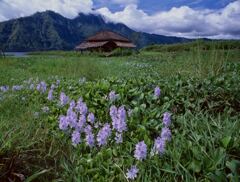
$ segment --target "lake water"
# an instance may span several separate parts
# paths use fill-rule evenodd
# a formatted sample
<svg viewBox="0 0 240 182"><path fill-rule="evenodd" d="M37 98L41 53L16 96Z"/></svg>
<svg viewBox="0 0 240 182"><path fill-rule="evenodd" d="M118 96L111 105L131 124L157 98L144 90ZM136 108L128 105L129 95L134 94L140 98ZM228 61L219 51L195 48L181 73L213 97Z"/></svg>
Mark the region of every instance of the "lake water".
<svg viewBox="0 0 240 182"><path fill-rule="evenodd" d="M7 56L18 57L27 57L28 56L28 52L5 52L6 57Z"/></svg>

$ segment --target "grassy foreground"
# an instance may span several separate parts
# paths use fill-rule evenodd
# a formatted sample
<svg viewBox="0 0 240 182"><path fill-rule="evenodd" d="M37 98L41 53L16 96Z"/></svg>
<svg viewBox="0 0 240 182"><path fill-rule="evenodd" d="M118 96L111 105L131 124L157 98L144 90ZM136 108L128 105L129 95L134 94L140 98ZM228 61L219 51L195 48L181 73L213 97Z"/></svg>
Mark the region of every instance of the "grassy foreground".
<svg viewBox="0 0 240 182"><path fill-rule="evenodd" d="M15 85L22 85L22 89L18 91L9 90L5 92L0 92L0 181L23 181L23 178L27 181L131 181L125 177L127 170L133 165L137 165L139 172L135 181L238 181L240 170L240 70L240 54L238 50L219 50L201 51L197 50L170 52L156 52L149 50L133 56L104 58L100 57L66 52L54 52L46 54L33 55L25 58L12 58L0 59L0 86L7 85L11 87ZM70 98L77 101L81 96L99 123L111 123L109 109L111 105L123 106L132 113L127 118L128 129L123 135L123 144L116 144L114 140L114 130L106 146L89 148L84 142L84 135L82 135L82 143L75 147L71 144L71 134L60 130L58 126L59 115L65 115L69 106L59 107L58 103L60 92L65 92ZM157 136L159 136L163 126L162 121L163 113L169 111L172 115L172 123L170 127L172 134L172 139L167 144L164 155L151 155L151 149ZM140 141L144 141L148 148L147 158L140 162L134 158L135 145ZM31 84L35 85L44 80L47 84L47 91L42 94L35 89L28 89ZM56 84L56 80L60 80L59 86L54 89L54 100L50 102L47 98L51 84ZM118 99L112 103L107 99L108 93L113 90L119 95ZM162 89L160 98L154 97L154 89L157 85ZM99 128L95 127L93 134L97 135ZM45 112L44 107L50 109Z"/></svg>

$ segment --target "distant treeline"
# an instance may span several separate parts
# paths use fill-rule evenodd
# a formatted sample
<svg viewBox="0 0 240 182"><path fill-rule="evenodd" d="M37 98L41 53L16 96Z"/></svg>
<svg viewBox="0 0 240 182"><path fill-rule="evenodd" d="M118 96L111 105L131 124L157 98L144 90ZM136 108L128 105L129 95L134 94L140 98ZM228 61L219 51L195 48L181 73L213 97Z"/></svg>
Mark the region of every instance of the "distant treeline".
<svg viewBox="0 0 240 182"><path fill-rule="evenodd" d="M240 49L240 41L236 40L214 40L197 40L197 41L185 43L169 44L161 44L151 45L146 47L141 50L146 51L168 52L186 51L190 51L194 49L206 50L219 49L225 50L234 49Z"/></svg>

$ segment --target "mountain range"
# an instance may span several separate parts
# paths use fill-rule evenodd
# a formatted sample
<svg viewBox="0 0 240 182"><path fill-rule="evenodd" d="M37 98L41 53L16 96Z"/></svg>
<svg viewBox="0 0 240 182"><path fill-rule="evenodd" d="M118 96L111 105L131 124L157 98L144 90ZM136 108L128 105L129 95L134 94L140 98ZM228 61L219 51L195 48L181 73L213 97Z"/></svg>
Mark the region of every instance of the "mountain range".
<svg viewBox="0 0 240 182"><path fill-rule="evenodd" d="M88 37L100 31L105 30L110 30L118 33L126 37L136 44L138 48L153 44L165 44L186 42L190 41L190 39L152 34L142 32L138 32L131 29L122 23L118 23L106 22L101 15L91 14L86 14L80 13L77 17L73 19L69 19L59 14L52 11L47 11L43 12L37 12L31 16L14 19L0 23L0 49L7 51L29 51L52 50L70 50L83 41Z"/></svg>

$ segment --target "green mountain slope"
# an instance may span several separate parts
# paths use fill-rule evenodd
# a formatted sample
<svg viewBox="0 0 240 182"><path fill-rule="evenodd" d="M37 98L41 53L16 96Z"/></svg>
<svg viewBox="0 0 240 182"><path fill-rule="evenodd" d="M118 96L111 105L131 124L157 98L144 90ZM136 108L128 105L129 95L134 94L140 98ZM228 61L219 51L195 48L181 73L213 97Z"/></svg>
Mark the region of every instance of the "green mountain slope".
<svg viewBox="0 0 240 182"><path fill-rule="evenodd" d="M98 32L102 30L111 30L119 33L125 36L130 39L140 48L148 45L162 43L160 44L169 43L176 43L185 42L189 41L189 39L174 37L169 37L160 35L150 34L135 31L131 29L125 25L120 23L106 23L103 18L99 15L95 15L91 14L87 15L81 13L77 18L71 19L66 18L52 11L47 11L45 12L37 13L31 16L7 21L0 23L0 47L7 51L23 51L46 50L59 50L57 49L66 50L73 49L76 45L83 41L85 38Z"/></svg>

